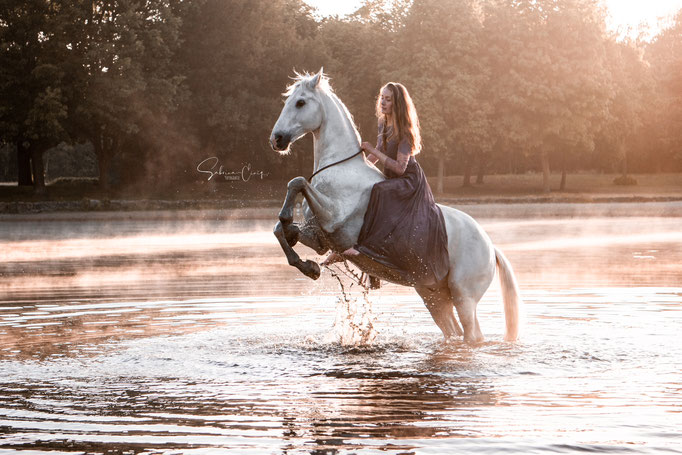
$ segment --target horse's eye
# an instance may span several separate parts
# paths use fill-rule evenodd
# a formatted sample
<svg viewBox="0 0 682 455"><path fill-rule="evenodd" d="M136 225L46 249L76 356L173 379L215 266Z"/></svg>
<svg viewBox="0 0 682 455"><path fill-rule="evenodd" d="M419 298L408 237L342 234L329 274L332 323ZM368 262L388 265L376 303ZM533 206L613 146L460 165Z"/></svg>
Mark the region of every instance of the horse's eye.
<svg viewBox="0 0 682 455"><path fill-rule="evenodd" d="M301 99L296 102L296 108L300 108L304 106L306 104L304 100Z"/></svg>

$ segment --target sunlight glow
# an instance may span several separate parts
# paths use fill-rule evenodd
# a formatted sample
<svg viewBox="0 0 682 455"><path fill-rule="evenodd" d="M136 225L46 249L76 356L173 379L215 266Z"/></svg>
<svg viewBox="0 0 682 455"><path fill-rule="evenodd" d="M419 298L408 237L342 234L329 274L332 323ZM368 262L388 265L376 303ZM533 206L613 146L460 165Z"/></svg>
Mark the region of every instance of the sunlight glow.
<svg viewBox="0 0 682 455"><path fill-rule="evenodd" d="M665 19L669 18L682 8L682 0L650 0L645 2L637 0L601 0L609 10L610 21L609 25L611 29L618 32L621 36L625 35L636 36L636 31L640 28L647 36L653 36L660 31L661 26L665 26ZM659 21L664 20L662 24Z"/></svg>
<svg viewBox="0 0 682 455"><path fill-rule="evenodd" d="M344 16L352 13L358 9L362 4L362 0L344 0L340 1L336 0L303 0L309 5L317 9L317 13L322 16L331 16L335 15Z"/></svg>
<svg viewBox="0 0 682 455"><path fill-rule="evenodd" d="M682 0L650 0L646 1L636 0L600 0L608 9L609 13L608 26L614 31L618 31L620 35L633 35L640 26L648 27L650 31L647 35L655 35L659 29L659 19L665 18L674 14L682 8ZM321 16L331 16L335 15L344 16L352 13L362 5L362 0L304 0L311 6L317 9L317 13Z"/></svg>

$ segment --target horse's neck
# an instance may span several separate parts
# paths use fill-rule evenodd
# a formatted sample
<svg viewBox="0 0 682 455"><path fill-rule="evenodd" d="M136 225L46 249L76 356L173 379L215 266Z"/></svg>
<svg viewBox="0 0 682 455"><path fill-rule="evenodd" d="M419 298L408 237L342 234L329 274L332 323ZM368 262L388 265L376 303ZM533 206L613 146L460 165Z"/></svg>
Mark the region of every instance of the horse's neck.
<svg viewBox="0 0 682 455"><path fill-rule="evenodd" d="M319 129L313 132L314 142L314 171L331 164L349 157L359 151L360 145L357 134L340 101L333 99L333 95L327 95L321 97L325 113L325 116Z"/></svg>

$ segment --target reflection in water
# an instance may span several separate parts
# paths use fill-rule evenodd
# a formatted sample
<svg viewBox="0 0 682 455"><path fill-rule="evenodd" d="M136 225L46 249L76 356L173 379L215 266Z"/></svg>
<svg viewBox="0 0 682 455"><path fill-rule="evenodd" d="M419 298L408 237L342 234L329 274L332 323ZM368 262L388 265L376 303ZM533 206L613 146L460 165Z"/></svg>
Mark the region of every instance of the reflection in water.
<svg viewBox="0 0 682 455"><path fill-rule="evenodd" d="M225 214L221 220L213 213L174 217L168 214L115 214L93 219L59 219L6 218L0 220L0 414L0 449L74 452L168 452L321 453L570 452L577 451L654 452L679 450L682 347L676 342L682 321L681 218L590 217L481 220L496 244L506 251L516 270L526 304L523 339L516 343L502 342L503 312L496 281L479 306L479 318L489 341L471 348L456 340L446 343L413 290L390 285L369 294L376 340L368 345L342 344L334 325L338 309L339 284L326 272L318 282L309 281L287 265L270 231L275 214L255 209ZM309 258L317 257L307 249L298 249Z"/></svg>

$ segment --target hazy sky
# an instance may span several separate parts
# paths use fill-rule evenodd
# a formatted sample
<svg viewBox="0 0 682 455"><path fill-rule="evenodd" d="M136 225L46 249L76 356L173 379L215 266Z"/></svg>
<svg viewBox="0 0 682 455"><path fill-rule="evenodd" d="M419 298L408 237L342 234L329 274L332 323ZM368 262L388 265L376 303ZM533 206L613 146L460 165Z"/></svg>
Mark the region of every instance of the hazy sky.
<svg viewBox="0 0 682 455"><path fill-rule="evenodd" d="M682 8L682 0L602 0L607 6L610 12L611 20L611 27L614 29L631 26L634 30L640 23L647 23L655 30L659 17L667 16L677 11ZM322 15L331 15L335 14L344 15L353 12L358 6L362 4L362 0L304 0L309 4L317 8Z"/></svg>

